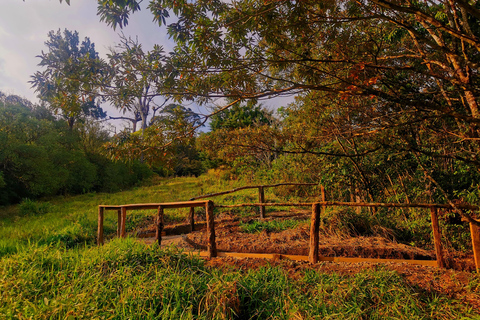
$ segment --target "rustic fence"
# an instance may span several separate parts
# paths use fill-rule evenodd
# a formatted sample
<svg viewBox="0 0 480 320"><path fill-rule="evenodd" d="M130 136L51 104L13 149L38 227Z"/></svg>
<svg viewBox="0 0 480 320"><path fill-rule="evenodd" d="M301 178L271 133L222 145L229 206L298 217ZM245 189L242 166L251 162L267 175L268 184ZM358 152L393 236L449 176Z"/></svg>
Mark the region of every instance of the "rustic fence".
<svg viewBox="0 0 480 320"><path fill-rule="evenodd" d="M267 187L273 187L283 185L307 185L305 184L283 184L243 187L231 190L192 198L191 201L179 202L138 204L116 205L98 205L98 234L97 240L99 245L104 243L103 227L105 210L116 211L118 215L117 236L122 238L126 236L125 227L127 210L138 210L153 209L157 210L156 223L156 241L160 246L164 224L164 210L171 208L190 208L189 217L192 232L195 228L194 213L194 207L204 207L206 212L207 238L207 252L199 254L209 257L227 256L271 258L275 259L284 257L295 260L306 260L313 263L321 261L356 262L383 262L392 261L433 266L445 267L441 237L438 219L438 208L450 209L451 205L441 204L411 203L407 204L397 203L369 203L325 201L325 192L322 186L321 191L320 201L304 203L271 203L265 202L263 190ZM352 207L367 207L376 208L380 207L395 208L429 208L433 232L436 260L410 260L326 257L319 256L319 232L321 217L325 215L326 208L335 206ZM253 207L264 208L259 212L262 219L265 215L266 206L283 206L312 207L310 230L309 256L299 256L276 254L246 254L217 252L215 239L214 208ZM215 205L212 200L202 201L193 201L193 200L231 193L241 190L257 188L259 192L259 202L230 205ZM470 229L476 269L480 273L480 228L470 222ZM480 207L469 205L457 205L458 209L478 211Z"/></svg>

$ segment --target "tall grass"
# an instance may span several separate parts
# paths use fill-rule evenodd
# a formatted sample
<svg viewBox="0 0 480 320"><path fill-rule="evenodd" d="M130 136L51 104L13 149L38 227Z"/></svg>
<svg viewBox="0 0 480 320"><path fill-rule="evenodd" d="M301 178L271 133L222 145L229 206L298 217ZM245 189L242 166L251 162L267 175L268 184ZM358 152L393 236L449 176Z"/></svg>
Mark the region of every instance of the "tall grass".
<svg viewBox="0 0 480 320"><path fill-rule="evenodd" d="M146 246L132 239L113 241L101 248L75 249L68 250L57 246L32 247L31 252L23 252L2 260L0 264L0 318L5 319L21 318L44 319L270 319L455 319L474 314L460 302L413 288L394 272L381 269L367 270L354 275L324 274L309 270L295 279L289 277L287 272L281 268L266 267L245 272L206 267L200 258L188 256L174 248L160 249L156 246Z"/></svg>

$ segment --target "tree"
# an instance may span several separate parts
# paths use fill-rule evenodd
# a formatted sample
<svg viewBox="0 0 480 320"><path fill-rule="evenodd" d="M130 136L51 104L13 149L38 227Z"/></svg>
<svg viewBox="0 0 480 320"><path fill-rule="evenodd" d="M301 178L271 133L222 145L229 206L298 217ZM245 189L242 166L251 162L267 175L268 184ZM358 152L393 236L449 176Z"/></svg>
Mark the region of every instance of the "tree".
<svg viewBox="0 0 480 320"><path fill-rule="evenodd" d="M193 129L200 124L200 116L188 108L175 104L169 104L164 108L162 113L152 119L150 126L141 132L132 133L125 131L115 136L115 138L104 146L106 150L112 159L130 162L141 159L164 175L174 174L179 175L193 174L197 175L201 173L202 169L201 165L195 145L196 135Z"/></svg>
<svg viewBox="0 0 480 320"><path fill-rule="evenodd" d="M217 1L188 1L163 0L151 1L149 7L160 25L164 25L171 13L179 18L168 26L168 33L178 43L170 60L172 83L174 90L186 98L197 98L200 102L217 97L255 99L271 96L303 93L308 94L317 91L330 93L332 97L341 97L354 113L361 114L365 126L355 126L356 134L368 134L399 126L426 121L435 136L439 128L454 141L467 141L468 146L453 149L441 154L429 151L429 146L422 147L409 144L406 148L435 157L448 157L470 162L480 168L476 155L478 148L477 142L478 102L475 94L478 90L478 29L479 8L477 4L456 0L434 2L365 0L296 1L237 1L232 3ZM125 26L125 20L115 18L115 12L138 10L133 0L126 3L118 1L107 9L105 0L99 12L104 20L115 26Z"/></svg>
<svg viewBox="0 0 480 320"><path fill-rule="evenodd" d="M121 42L116 48L112 48L111 52L108 56L112 75L111 85L102 89L107 96L107 100L124 113L131 112L132 116L110 117L112 119L123 119L132 122L132 131L135 132L137 128L137 124L140 120L140 128L143 130L147 128L149 117L155 116L156 112L162 109L169 99L165 99L159 104L156 97L163 92L163 67L162 62L164 53L162 47L157 45L150 51L145 52L140 44L135 40L121 36Z"/></svg>
<svg viewBox="0 0 480 320"><path fill-rule="evenodd" d="M45 71L37 71L32 77L31 83L41 100L47 102L51 110L65 118L71 130L77 120L88 117L95 118L103 118L107 116L100 106L96 91L97 86L103 82L102 78L107 74L104 62L99 58L94 45L87 36L80 44L78 33L65 29L63 33L51 31L47 34L49 39L45 42L48 52L43 52L38 56L41 60L38 66L45 67Z"/></svg>
<svg viewBox="0 0 480 320"><path fill-rule="evenodd" d="M160 25L165 25L168 17L173 14L178 18L167 26L170 35L177 44L170 58L172 90L185 98L207 103L212 98L254 99L293 94L307 98L321 91L324 100L315 104L319 113L329 110L329 117L343 124L339 137L354 136L368 137L368 149L359 152L345 148L342 156L357 157L376 152L403 152L413 157L438 189L444 189L433 176L431 160L460 161L480 172L478 94L479 90L480 4L476 1L453 0L425 1L378 0L278 1L198 1L156 0L150 2L149 8ZM109 24L122 27L126 23L114 12L134 12L139 2L132 0L127 3L118 1L107 9L108 0L101 3L99 13ZM302 152L317 153L314 144ZM338 102L338 108L330 108L334 102ZM448 192L443 194L448 201Z"/></svg>
<svg viewBox="0 0 480 320"><path fill-rule="evenodd" d="M214 114L210 119L210 129L213 131L223 128L229 130L256 125L271 124L272 122L272 114L263 108L261 104L259 106L254 100L250 100L245 104L236 104L222 112ZM218 111L217 107L214 111Z"/></svg>

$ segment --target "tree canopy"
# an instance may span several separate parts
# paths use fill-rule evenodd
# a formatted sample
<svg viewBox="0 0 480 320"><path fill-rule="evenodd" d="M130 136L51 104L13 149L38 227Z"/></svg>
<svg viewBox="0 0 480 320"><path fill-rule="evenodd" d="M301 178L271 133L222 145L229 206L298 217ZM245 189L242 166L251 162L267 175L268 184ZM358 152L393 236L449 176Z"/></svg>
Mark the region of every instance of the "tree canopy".
<svg viewBox="0 0 480 320"><path fill-rule="evenodd" d="M106 116L97 99L96 88L107 71L103 62L99 57L94 45L87 37L80 43L78 32L73 32L65 29L63 33L51 31L45 44L48 48L48 52L43 52L38 56L41 60L39 65L46 68L42 71L37 71L32 77L32 84L41 99L46 102L55 113L63 116L67 120L69 128L73 128L75 121L85 117L101 118Z"/></svg>

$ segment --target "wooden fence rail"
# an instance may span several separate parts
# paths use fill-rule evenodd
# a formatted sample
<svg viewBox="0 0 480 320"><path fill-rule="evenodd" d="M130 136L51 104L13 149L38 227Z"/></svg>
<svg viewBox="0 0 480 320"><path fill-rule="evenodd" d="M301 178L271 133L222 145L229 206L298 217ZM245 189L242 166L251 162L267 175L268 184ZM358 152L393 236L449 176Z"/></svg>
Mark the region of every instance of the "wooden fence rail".
<svg viewBox="0 0 480 320"><path fill-rule="evenodd" d="M233 189L216 193L212 193L191 198L190 201L198 199L208 198L228 194L248 189L258 189L258 195L260 204L265 202L265 197L264 188L271 188L281 186L315 186L319 184L315 183L278 183L279 184L245 186ZM259 205L259 214L261 219L265 218L265 206ZM324 189L322 189L322 193L324 196ZM190 215L193 216L193 213Z"/></svg>
<svg viewBox="0 0 480 320"><path fill-rule="evenodd" d="M101 246L104 242L103 228L104 224L104 215L107 210L116 211L118 217L117 236L123 238L126 234L125 229L127 210L138 210L153 209L157 210L156 221L156 241L160 246L164 224L164 210L174 208L190 208L189 217L192 232L195 226L193 208L198 207L204 207L206 212L207 230L207 251L206 256L215 258L218 254L216 246L214 208L226 208L256 206L260 207L273 206L286 206L311 207L312 212L311 217L309 249L308 261L314 263L321 261L350 261L354 262L365 261L372 261L376 262L397 260L356 258L332 258L319 256L319 234L320 224L325 213L326 207L331 206L362 207L412 208L425 208L430 210L436 258L436 262L419 260L407 260L411 263L427 265L435 264L441 268L445 267L438 216L438 208L450 209L451 205L445 204L413 203L369 203L325 201L325 193L322 187L321 201L312 203L264 203L262 196L259 203L254 203L230 205L215 205L211 200L203 201L193 201L162 203L132 204L120 205L98 205L98 226L97 243ZM470 227L476 270L480 273L480 228L470 222ZM302 184L278 184L276 185L243 187L221 193L208 195L204 197L224 194L250 188L270 187L281 185L304 185ZM479 211L480 207L471 205L456 205L459 209ZM299 256L300 261L305 259ZM263 256L271 256L267 254Z"/></svg>

